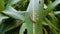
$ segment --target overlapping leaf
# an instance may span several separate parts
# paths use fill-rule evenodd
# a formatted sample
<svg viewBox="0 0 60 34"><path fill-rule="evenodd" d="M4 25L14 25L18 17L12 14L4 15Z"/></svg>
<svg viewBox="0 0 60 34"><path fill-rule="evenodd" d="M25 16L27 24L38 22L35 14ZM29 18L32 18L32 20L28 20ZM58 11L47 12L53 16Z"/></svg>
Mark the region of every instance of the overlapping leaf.
<svg viewBox="0 0 60 34"><path fill-rule="evenodd" d="M18 14L18 10L17 12L14 8L10 7L4 11L2 12L5 14L13 18L18 19L24 21L25 20L24 16L19 13Z"/></svg>

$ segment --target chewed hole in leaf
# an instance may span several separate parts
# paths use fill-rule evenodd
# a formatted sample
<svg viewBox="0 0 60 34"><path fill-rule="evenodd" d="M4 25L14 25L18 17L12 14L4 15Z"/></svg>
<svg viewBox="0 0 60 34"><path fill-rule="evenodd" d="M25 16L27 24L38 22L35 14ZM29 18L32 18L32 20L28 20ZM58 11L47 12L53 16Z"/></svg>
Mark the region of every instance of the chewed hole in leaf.
<svg viewBox="0 0 60 34"><path fill-rule="evenodd" d="M27 29L25 29L24 34L27 34Z"/></svg>

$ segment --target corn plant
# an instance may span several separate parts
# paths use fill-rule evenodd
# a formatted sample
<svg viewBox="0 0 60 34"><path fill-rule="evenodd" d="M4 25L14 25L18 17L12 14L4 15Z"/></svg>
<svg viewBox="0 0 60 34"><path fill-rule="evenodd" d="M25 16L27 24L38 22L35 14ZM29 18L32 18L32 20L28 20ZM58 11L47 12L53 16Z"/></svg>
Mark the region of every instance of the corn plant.
<svg viewBox="0 0 60 34"><path fill-rule="evenodd" d="M59 27L60 21L59 22L60 19L60 14L59 16L60 12L60 9L59 11L60 7L60 0L0 0L0 34L60 34L60 25Z"/></svg>

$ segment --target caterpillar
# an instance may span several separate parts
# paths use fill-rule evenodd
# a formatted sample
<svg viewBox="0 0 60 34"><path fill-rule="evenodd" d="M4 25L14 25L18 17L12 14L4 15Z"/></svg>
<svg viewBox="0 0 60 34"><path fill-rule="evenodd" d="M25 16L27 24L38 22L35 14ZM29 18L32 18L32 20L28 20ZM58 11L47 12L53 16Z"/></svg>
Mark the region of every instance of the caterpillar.
<svg viewBox="0 0 60 34"><path fill-rule="evenodd" d="M30 19L34 24L35 20L33 18L32 14L30 14Z"/></svg>

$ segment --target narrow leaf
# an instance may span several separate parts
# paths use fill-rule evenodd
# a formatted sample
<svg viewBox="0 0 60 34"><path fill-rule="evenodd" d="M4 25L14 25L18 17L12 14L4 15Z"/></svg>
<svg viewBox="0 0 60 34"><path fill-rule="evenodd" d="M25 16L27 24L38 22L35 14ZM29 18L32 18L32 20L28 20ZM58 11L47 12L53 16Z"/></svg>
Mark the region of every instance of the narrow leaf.
<svg viewBox="0 0 60 34"><path fill-rule="evenodd" d="M48 6L48 7L44 12L44 16L45 16L55 8L60 2L60 0L57 0L55 1Z"/></svg>
<svg viewBox="0 0 60 34"><path fill-rule="evenodd" d="M4 10L4 0L0 0L0 12Z"/></svg>
<svg viewBox="0 0 60 34"><path fill-rule="evenodd" d="M17 12L14 8L10 7L4 11L2 12L5 14L13 18L18 19L24 21L25 17L24 19L24 16L19 13L18 14L18 10Z"/></svg>

